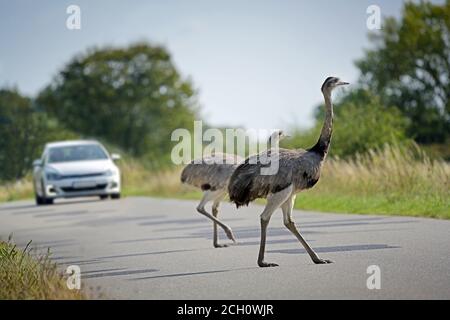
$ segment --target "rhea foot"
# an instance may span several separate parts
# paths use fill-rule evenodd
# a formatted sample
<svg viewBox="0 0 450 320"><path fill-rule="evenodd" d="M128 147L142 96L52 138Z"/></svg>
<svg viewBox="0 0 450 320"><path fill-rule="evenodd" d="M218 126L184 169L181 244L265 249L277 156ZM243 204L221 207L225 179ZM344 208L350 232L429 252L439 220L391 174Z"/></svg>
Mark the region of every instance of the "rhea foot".
<svg viewBox="0 0 450 320"><path fill-rule="evenodd" d="M226 244L222 244L214 243L214 247L217 248L226 248L230 246Z"/></svg>
<svg viewBox="0 0 450 320"><path fill-rule="evenodd" d="M258 261L258 266L262 268L274 267L278 267L279 265L275 263L269 263L262 261Z"/></svg>
<svg viewBox="0 0 450 320"><path fill-rule="evenodd" d="M312 261L316 264L328 264L335 263L331 260L325 259L322 259L318 258Z"/></svg>

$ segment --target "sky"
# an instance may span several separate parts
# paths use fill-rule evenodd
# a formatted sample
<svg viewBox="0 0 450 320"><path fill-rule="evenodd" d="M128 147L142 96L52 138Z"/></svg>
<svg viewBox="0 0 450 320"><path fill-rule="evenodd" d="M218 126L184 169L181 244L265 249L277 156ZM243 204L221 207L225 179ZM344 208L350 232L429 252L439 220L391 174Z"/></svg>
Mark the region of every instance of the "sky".
<svg viewBox="0 0 450 320"><path fill-rule="evenodd" d="M158 1L78 0L0 1L0 86L16 86L22 94L33 96L43 88L72 57L90 47L110 45L121 46L143 40L163 45L169 50L178 69L184 77L190 77L199 92L199 100L202 107L202 117L214 126L240 126L256 129L286 128L295 125L305 128L313 124L313 109L323 100L320 88L326 77L332 75L357 85L359 73L354 63L370 45L367 39L367 7L373 4L380 6L382 16L399 16L403 4L401 0L294 1L176 0ZM69 30L66 26L66 8L73 3L81 8L81 30Z"/></svg>

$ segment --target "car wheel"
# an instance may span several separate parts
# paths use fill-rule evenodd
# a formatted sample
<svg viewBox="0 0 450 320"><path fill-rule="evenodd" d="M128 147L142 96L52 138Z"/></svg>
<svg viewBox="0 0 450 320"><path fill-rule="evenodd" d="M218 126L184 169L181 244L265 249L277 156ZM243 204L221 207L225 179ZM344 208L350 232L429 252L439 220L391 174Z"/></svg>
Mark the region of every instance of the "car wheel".
<svg viewBox="0 0 450 320"><path fill-rule="evenodd" d="M43 205L44 203L44 199L36 194L35 196L35 200L37 205Z"/></svg>
<svg viewBox="0 0 450 320"><path fill-rule="evenodd" d="M106 195L100 195L100 199L103 200L107 199L109 197Z"/></svg>
<svg viewBox="0 0 450 320"><path fill-rule="evenodd" d="M119 193L115 194L111 194L111 199L120 199L121 195L122 194Z"/></svg>
<svg viewBox="0 0 450 320"><path fill-rule="evenodd" d="M46 204L46 200L45 197L42 197L37 194L37 191L35 191L35 200L37 205L44 205ZM44 190L44 185L42 180L41 183L41 190Z"/></svg>

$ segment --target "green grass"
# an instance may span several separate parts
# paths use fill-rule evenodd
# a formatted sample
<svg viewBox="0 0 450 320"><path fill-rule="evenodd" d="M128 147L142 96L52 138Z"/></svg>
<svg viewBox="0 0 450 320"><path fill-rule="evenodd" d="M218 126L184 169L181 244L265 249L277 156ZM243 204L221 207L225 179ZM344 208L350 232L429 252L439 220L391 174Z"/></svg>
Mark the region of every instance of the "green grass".
<svg viewBox="0 0 450 320"><path fill-rule="evenodd" d="M449 201L442 201L442 199L405 197L391 198L381 195L362 196L352 195L320 194L311 192L305 192L297 196L295 207L297 209L342 213L371 214L409 216L424 217L444 219L450 219L449 205Z"/></svg>
<svg viewBox="0 0 450 320"><path fill-rule="evenodd" d="M69 290L63 277L57 271L56 264L51 262L49 253L38 257L31 255L28 246L23 250L18 249L16 246L9 242L0 242L0 300L11 299L59 299L84 299L85 295L79 290Z"/></svg>
<svg viewBox="0 0 450 320"><path fill-rule="evenodd" d="M442 199L428 199L409 197L391 199L383 195L362 196L352 195L322 194L308 191L298 194L295 204L295 209L323 212L363 214L405 216L424 217L442 219L450 219L449 201L442 201ZM174 198L184 200L200 200L203 195L200 191L192 191L173 194L162 192L149 192L144 190L134 189L126 189L126 196L150 196L158 198ZM263 205L266 200L258 200L257 203Z"/></svg>

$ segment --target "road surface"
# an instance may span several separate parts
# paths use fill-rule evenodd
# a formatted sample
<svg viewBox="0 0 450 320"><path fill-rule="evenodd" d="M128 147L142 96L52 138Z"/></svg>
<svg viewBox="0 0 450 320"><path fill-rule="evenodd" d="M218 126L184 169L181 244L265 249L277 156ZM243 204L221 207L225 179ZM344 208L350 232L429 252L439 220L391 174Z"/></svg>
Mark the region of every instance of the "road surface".
<svg viewBox="0 0 450 320"><path fill-rule="evenodd" d="M256 264L259 242L259 217L262 207L256 205L237 211L231 204L223 203L220 216L233 230L240 244L222 249L213 249L212 244L212 227L210 221L195 212L196 201L165 200L142 197L132 197L116 201L89 199L57 201L55 205L37 207L31 200L0 204L0 236L4 241L11 232L16 243L23 247L30 239L39 251L50 247L54 258L62 270L71 265L78 265L82 271L82 283L90 287L100 286L106 297L128 299L333 299L430 299L450 299L450 221L405 217L394 217L330 214L296 211L294 215L297 225L322 258L334 260L334 265L314 265L298 242L283 225L281 212L275 213L269 226L266 260L281 265L277 268L259 269ZM381 289L368 290L367 285L367 268L373 264L380 268ZM222 233L221 242L229 242Z"/></svg>

